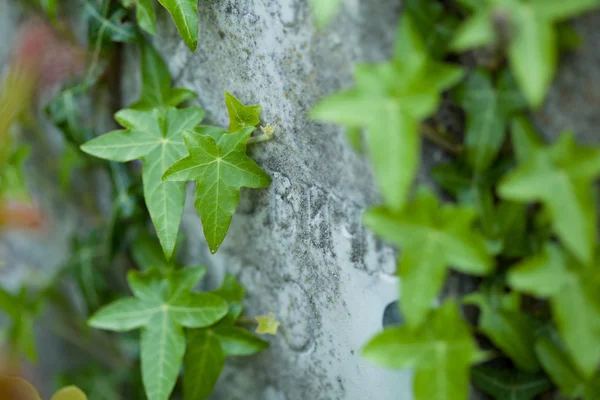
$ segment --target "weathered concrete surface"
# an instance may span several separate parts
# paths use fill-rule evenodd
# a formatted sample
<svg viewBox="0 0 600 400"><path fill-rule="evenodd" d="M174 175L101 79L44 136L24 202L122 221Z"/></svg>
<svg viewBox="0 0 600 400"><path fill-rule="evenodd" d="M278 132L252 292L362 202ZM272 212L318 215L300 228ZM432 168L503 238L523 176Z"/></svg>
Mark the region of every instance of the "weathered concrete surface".
<svg viewBox="0 0 600 400"><path fill-rule="evenodd" d="M183 45L171 21L164 14L156 42L168 62L177 84L196 91L211 123L226 125L227 117L222 91L230 91L246 104L260 104L263 108L262 121L278 126L274 141L253 146L252 156L272 177L272 185L266 190L243 191L241 203L225 242L215 257L209 254L203 238L201 223L193 209L190 191L184 220L189 260L209 264L211 285L216 286L225 272L234 273L247 288L247 316L264 315L272 311L281 322L280 334L270 340L272 348L255 357L230 360L212 397L216 399L361 400L411 399L411 374L373 367L361 357L361 348L372 335L381 330L385 306L398 298L398 281L393 275L395 268L394 251L376 240L361 224L361 214L367 206L377 201L377 192L367 159L353 152L341 129L311 123L306 113L316 100L351 84L353 64L358 61L379 61L389 58L400 8L399 0L384 0L376 2L347 1L341 15L323 33L316 32L305 0L252 0L238 1L208 0L199 2L200 37L198 49L193 55Z"/></svg>
<svg viewBox="0 0 600 400"><path fill-rule="evenodd" d="M574 21L573 26L583 40L581 45L578 49L564 54L559 65L559 71L552 89L542 110L535 114L536 123L547 138L556 138L564 130L571 130L582 143L600 145L600 54L598 47L600 36L598 29L600 25L600 12L594 12L584 16Z"/></svg>

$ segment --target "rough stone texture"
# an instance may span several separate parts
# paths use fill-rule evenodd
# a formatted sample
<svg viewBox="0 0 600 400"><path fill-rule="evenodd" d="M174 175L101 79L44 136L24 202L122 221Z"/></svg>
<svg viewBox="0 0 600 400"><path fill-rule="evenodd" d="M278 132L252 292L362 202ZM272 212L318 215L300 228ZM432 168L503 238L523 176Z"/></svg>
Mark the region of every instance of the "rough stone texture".
<svg viewBox="0 0 600 400"><path fill-rule="evenodd" d="M583 143L596 145L600 143L599 129L600 125L600 66L600 54L598 50L600 35L597 28L600 23L600 12L595 12L581 17L572 24L583 40L581 47L572 52L564 54L560 63L558 75L544 107L535 115L537 124L548 138L556 138L564 130L569 130L575 133L577 138Z"/></svg>
<svg viewBox="0 0 600 400"><path fill-rule="evenodd" d="M211 123L226 125L227 117L222 91L230 91L244 102L263 106L262 121L278 126L274 141L253 146L252 157L272 176L272 185L266 190L242 191L241 202L225 241L215 257L210 255L204 242L200 220L193 209L191 190L184 220L189 261L206 263L211 270L210 284L216 287L226 271L235 274L247 288L247 315L265 315L272 311L281 322L280 334L270 340L272 348L256 356L230 361L211 399L307 399L322 400L411 399L411 374L373 367L360 356L361 348L372 335L381 330L385 306L398 298L398 281L393 275L395 268L394 251L381 243L361 225L361 214L368 205L377 202L377 192L367 159L353 152L341 129L311 123L306 113L317 99L351 84L352 68L357 61L379 61L390 57L400 6L400 1L382 0L374 4L356 0L347 2L337 21L320 34L315 29L305 0L250 0L240 1L208 0L199 2L200 39L197 51L193 55L186 49L168 17L163 18L156 44L168 61L177 84L196 91Z"/></svg>

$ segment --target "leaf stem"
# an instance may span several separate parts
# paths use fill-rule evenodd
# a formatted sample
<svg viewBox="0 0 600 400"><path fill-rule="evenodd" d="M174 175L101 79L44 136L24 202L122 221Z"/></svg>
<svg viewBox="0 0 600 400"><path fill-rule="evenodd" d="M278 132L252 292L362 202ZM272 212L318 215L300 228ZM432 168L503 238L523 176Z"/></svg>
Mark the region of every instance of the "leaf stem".
<svg viewBox="0 0 600 400"><path fill-rule="evenodd" d="M458 155L462 153L464 149L462 145L454 141L452 137L446 133L440 131L434 127L426 123L422 123L419 128L421 135L454 155Z"/></svg>

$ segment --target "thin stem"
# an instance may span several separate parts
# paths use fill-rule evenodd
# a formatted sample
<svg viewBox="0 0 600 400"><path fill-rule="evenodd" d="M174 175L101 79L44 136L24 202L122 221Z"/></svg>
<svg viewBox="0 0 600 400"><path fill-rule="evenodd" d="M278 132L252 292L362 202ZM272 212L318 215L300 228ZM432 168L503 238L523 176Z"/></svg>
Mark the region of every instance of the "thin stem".
<svg viewBox="0 0 600 400"><path fill-rule="evenodd" d="M423 136L432 142L438 145L447 151L455 155L461 154L465 150L461 144L455 142L452 137L447 134L440 132L432 126L425 123L420 124L420 132L422 136Z"/></svg>

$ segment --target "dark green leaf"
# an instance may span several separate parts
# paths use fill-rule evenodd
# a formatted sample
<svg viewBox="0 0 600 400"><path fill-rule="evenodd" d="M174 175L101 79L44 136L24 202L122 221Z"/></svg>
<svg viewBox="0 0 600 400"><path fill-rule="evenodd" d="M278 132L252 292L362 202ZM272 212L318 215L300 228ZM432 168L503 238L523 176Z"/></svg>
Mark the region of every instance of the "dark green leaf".
<svg viewBox="0 0 600 400"><path fill-rule="evenodd" d="M253 128L245 128L238 132L222 135L217 142L211 135L203 135L189 131L184 136L184 141L189 153L188 156L178 161L165 171L163 179L167 182L176 181L182 182L190 180L196 180L195 207L201 217L205 236L210 248L211 253L215 253L226 236L231 220L239 201L239 194L241 187L259 188L268 186L270 182L269 176L253 161L246 154L246 143L252 132Z"/></svg>
<svg viewBox="0 0 600 400"><path fill-rule="evenodd" d="M475 385L485 393L490 395L496 400L533 400L536 396L552 389L552 383L544 374L528 374L517 371L501 370L492 367L478 366L471 369L472 379Z"/></svg>
<svg viewBox="0 0 600 400"><path fill-rule="evenodd" d="M184 395L186 400L201 400L206 399L213 389L224 366L225 361L225 357L218 338L209 330L204 329L202 330L194 330L189 334L188 347L184 361Z"/></svg>

